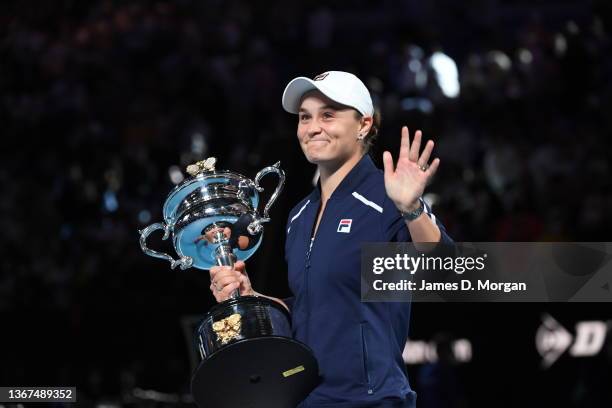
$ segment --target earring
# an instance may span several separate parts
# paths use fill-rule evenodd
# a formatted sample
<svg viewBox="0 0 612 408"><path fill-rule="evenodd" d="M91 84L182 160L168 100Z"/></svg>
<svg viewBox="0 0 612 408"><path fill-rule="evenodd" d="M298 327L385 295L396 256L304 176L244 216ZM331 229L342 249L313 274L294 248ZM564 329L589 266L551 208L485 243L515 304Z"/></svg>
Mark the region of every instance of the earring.
<svg viewBox="0 0 612 408"><path fill-rule="evenodd" d="M365 135L361 134L359 134L357 138L359 140L363 140L365 137Z"/></svg>

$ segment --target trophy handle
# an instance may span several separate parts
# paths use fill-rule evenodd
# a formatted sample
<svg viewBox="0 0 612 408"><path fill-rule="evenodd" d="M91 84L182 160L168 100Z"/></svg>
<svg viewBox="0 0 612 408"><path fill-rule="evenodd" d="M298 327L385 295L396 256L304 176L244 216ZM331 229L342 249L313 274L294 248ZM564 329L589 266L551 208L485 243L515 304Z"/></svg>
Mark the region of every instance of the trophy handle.
<svg viewBox="0 0 612 408"><path fill-rule="evenodd" d="M147 237L154 231L159 230L164 230L163 240L167 239L170 235L170 227L163 223L155 223L139 231L140 235L140 245L143 252L148 255L154 257L168 260L171 264L171 269L175 269L178 265L183 270L191 267L193 262L193 258L186 256L182 256L177 261L168 254L149 249L146 244Z"/></svg>
<svg viewBox="0 0 612 408"><path fill-rule="evenodd" d="M255 188L260 192L265 190L259 185L259 181L265 176L270 173L275 173L278 175L279 179L276 189L265 206L263 212L263 217L255 219L247 228L252 235L259 233L262 229L262 224L270 221L269 214L269 210L283 189L285 182L285 173L280 167L280 160L272 166L265 167L265 168L258 172L254 180Z"/></svg>

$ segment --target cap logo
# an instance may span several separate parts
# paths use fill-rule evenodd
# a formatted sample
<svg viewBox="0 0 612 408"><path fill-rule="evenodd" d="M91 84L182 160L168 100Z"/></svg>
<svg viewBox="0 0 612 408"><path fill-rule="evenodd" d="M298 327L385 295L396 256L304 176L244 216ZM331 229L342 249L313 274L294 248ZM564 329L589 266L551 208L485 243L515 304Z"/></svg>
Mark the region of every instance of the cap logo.
<svg viewBox="0 0 612 408"><path fill-rule="evenodd" d="M319 81L325 79L329 74L329 72L325 72L318 75L313 78L314 81Z"/></svg>

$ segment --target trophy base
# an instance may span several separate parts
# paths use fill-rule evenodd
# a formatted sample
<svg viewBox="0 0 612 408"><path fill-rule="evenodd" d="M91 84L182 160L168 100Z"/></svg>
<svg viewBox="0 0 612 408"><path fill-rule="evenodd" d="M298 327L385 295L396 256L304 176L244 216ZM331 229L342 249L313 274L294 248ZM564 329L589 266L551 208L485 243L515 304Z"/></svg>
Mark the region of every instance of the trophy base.
<svg viewBox="0 0 612 408"><path fill-rule="evenodd" d="M318 364L311 350L300 342L286 337L267 336L241 340L222 348L200 363L192 379L191 388L194 399L200 408L294 408L319 384Z"/></svg>

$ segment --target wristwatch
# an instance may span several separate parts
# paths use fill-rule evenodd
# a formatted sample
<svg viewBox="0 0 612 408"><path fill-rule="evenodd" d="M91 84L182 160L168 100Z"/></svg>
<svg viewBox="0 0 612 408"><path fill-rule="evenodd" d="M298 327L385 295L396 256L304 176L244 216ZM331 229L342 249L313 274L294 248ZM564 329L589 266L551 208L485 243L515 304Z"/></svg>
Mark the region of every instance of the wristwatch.
<svg viewBox="0 0 612 408"><path fill-rule="evenodd" d="M411 221L415 220L417 218L423 213L424 209L424 205L423 200L419 198L419 202L420 206L416 209L412 211L408 212L404 212L400 211L401 214L403 219L410 222Z"/></svg>

